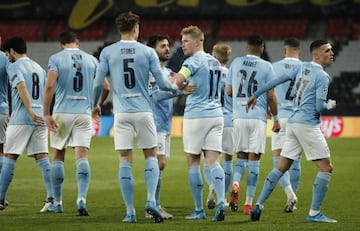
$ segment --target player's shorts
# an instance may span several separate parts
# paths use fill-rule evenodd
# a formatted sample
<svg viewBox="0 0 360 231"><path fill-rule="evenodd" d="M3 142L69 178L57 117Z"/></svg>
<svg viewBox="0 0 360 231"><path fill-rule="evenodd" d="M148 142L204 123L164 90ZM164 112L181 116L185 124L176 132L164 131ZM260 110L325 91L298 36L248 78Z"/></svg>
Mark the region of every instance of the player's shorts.
<svg viewBox="0 0 360 231"><path fill-rule="evenodd" d="M8 115L6 115L0 114L0 144L4 144L6 139L6 129L8 125Z"/></svg>
<svg viewBox="0 0 360 231"><path fill-rule="evenodd" d="M157 151L157 155L165 155L166 158L169 158L170 156L170 144L171 140L170 138L170 134L163 133L159 132L158 134L157 132L158 147Z"/></svg>
<svg viewBox="0 0 360 231"><path fill-rule="evenodd" d="M4 153L8 154L12 154L21 155L27 148L27 155L32 156L35 154L48 153L48 132L47 127L43 126L27 125L8 125L6 132L6 142L4 145Z"/></svg>
<svg viewBox="0 0 360 231"><path fill-rule="evenodd" d="M222 150L222 137L223 131L224 121L223 117L214 117L216 118L193 119L183 119L183 136L184 152L194 154L198 155L201 154L202 150L216 151L221 152Z"/></svg>
<svg viewBox="0 0 360 231"><path fill-rule="evenodd" d="M133 149L134 135L136 131L137 137L137 147L141 149L148 149L153 148L157 146L157 137L155 124L152 112L140 112L138 113L116 113L114 117L114 136L115 150L122 150Z"/></svg>
<svg viewBox="0 0 360 231"><path fill-rule="evenodd" d="M251 153L260 154L265 153L266 137L266 122L258 119L245 119L239 118L234 120L234 128L235 150L237 152Z"/></svg>
<svg viewBox="0 0 360 231"><path fill-rule="evenodd" d="M272 132L271 140L272 148L273 151L276 150L282 149L283 146L285 141L285 136L287 120L289 120L286 118L280 118L279 121L281 128L279 132L278 133Z"/></svg>
<svg viewBox="0 0 360 231"><path fill-rule="evenodd" d="M54 113L53 117L58 127L56 132L50 132L50 141L51 147L56 149L61 150L67 147L84 147L89 148L90 146L92 134L92 121L90 115L82 114Z"/></svg>
<svg viewBox="0 0 360 231"><path fill-rule="evenodd" d="M228 154L229 155L233 155L234 153L234 128L232 127L225 127L223 128L222 145L222 153Z"/></svg>
<svg viewBox="0 0 360 231"><path fill-rule="evenodd" d="M280 155L290 159L295 160L300 158L301 152L303 150L308 161L309 160L314 160L328 158L330 157L330 151L326 141L322 133L319 125L314 126L301 124L297 123L287 123L286 137L284 146Z"/></svg>

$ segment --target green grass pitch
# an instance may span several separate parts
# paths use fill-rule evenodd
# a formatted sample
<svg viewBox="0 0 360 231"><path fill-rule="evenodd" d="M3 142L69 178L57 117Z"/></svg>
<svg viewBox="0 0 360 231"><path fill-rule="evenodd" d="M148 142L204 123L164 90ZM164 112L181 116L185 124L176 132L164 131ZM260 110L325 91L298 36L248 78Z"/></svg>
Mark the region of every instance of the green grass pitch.
<svg viewBox="0 0 360 231"><path fill-rule="evenodd" d="M338 224L320 224L306 223L305 219L310 205L312 193L312 184L317 171L313 163L306 161L304 155L302 161L302 175L298 195L299 200L298 209L293 213L286 215L283 211L286 200L284 192L278 186L267 201L260 222L249 222L249 216L243 215L240 211L235 213L227 209L225 221L216 223L211 221L214 211L210 211L206 208L207 219L203 221L188 221L183 218L193 210L193 202L188 183L188 176L185 158L183 154L181 138L173 138L171 146L172 152L163 175L161 198L162 204L168 211L174 215L174 219L157 225L144 217L144 210L146 195L144 180L144 160L142 152L135 148L133 170L135 181L135 201L138 223L134 224L125 224L121 222L125 211L117 179L118 171L118 154L113 150L113 138L93 138L90 153L90 161L92 173L87 201L90 217L76 217L76 203L77 189L75 175L75 163L73 151L68 148L65 163L65 179L63 187L63 214L39 213L45 199L45 192L39 169L34 160L23 155L17 161L14 178L7 195L10 206L0 213L0 231L15 230L61 230L65 231L78 230L90 231L95 230L154 230L158 231L173 230L220 230L224 231L243 230L249 231L256 230L360 230L360 181L357 177L360 160L360 144L359 139L342 138L334 139L328 139L334 166L334 170L327 195L322 207L323 212L330 217L338 220ZM260 178L256 193L255 202L259 194L265 177L272 168L272 160L269 147L271 142L268 139L266 153L261 159ZM245 201L246 178L243 178L240 187L240 205ZM204 203L208 192L205 185L204 190Z"/></svg>

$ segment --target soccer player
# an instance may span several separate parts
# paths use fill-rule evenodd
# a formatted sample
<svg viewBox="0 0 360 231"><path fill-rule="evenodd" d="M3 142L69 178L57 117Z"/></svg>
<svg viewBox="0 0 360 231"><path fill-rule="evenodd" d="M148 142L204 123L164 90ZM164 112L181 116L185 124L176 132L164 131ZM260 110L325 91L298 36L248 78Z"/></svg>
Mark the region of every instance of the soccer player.
<svg viewBox="0 0 360 231"><path fill-rule="evenodd" d="M331 161L329 148L320 128L320 115L321 111L336 108L336 101L331 99L327 100L328 87L330 82L330 77L323 69L333 63L334 54L330 43L325 40L316 40L311 43L310 48L312 55L312 61L303 63L299 71L291 76L296 79L295 84L294 112L289 118L286 126L286 139L280 155L280 159L276 167L267 176L261 193L256 204L251 212L251 220L256 221L260 220L261 213L265 202L281 177L290 167L293 161L300 158L301 152L303 150L307 159L312 161L318 169L318 173L313 184L313 192L311 205L309 213L307 217L307 222L319 222L334 223L338 221L327 217L319 210L325 197L333 170ZM254 98L250 99L246 108L251 108L256 101L255 99L261 94L263 89L259 89L259 93L253 95ZM265 90L274 87L275 81L266 86Z"/></svg>
<svg viewBox="0 0 360 231"><path fill-rule="evenodd" d="M222 147L223 165L225 177L225 200L231 181L233 169L232 164L232 159L234 152L234 137L232 117L232 98L226 94L226 79L228 75L228 71L227 64L230 58L231 54L231 47L228 45L219 43L214 45L212 51L212 55L217 59L218 59L221 65L221 96L220 100L221 102L224 119L224 124L222 140ZM216 195L214 187L210 180L210 175L209 168L204 160L204 174L206 181L209 185L209 191L208 196L206 202L209 209L215 208L216 202Z"/></svg>
<svg viewBox="0 0 360 231"><path fill-rule="evenodd" d="M280 128L277 113L277 100L273 89L269 90L266 94L260 96L259 101L254 110L249 113L246 112L246 103L248 98L250 98L257 89L268 82L273 79L275 74L271 63L260 58L264 48L264 41L261 36L255 34L248 37L247 42L247 55L235 58L231 64L229 70L229 76L227 84L227 93L233 97L233 114L235 145L238 160L235 167L234 172L232 189L229 198L229 205L232 211L237 211L238 207L239 181L240 182L244 173L246 166L248 167L247 187L246 198L243 211L244 215L249 215L252 207L252 203L258 181L259 173L260 157L265 151L267 114L269 106L274 121L272 130L277 133Z"/></svg>
<svg viewBox="0 0 360 231"><path fill-rule="evenodd" d="M114 127L115 133L114 137L115 149L119 151L120 155L120 160L118 178L121 191L126 207L126 214L122 221L131 223L136 222L136 214L133 195L134 191L134 181L132 173L132 154L134 133L137 132L137 146L143 150L145 161L145 179L147 190L147 201L145 207L145 211L153 216L155 222L162 222L164 220L156 206L155 195L159 177L159 169L157 157L157 138L155 125L151 106L152 102L148 91L148 87L150 78L149 72L153 75L157 83L161 89L176 92L178 87L171 83L163 74L159 62L159 58L154 49L142 44L137 41L139 33L139 27L140 17L132 12L126 12L120 14L115 20L117 28L121 36L121 40L111 45L104 48L100 55L100 65L95 78L93 92L94 99L93 110L100 110L96 103L99 97L102 85L106 75L109 75L114 107Z"/></svg>
<svg viewBox="0 0 360 231"><path fill-rule="evenodd" d="M5 41L3 48L11 63L7 67L7 73L11 87L12 109L11 117L6 132L6 142L4 146L4 151L5 155L0 175L0 210L4 210L6 206L5 199L8 188L13 178L14 170L17 158L27 149L27 156L34 157L41 170L47 194L45 206L40 211L44 212L53 198L50 179L50 163L48 157L48 131L43 118L43 108L42 104L43 98L43 89L45 85L46 77L46 72L34 61L29 58L26 53L27 49L26 42L21 37L13 37ZM1 86L8 87L7 83Z"/></svg>
<svg viewBox="0 0 360 231"><path fill-rule="evenodd" d="M49 207L52 212L59 213L63 213L62 198L62 187L65 176L64 173L64 161L67 146L75 149L76 169L76 176L78 189L77 202L77 211L79 216L89 216L86 204L86 199L91 175L91 171L88 159L88 153L90 145L92 133L91 106L91 95L92 85L98 63L95 57L79 49L79 42L75 33L70 31L65 31L60 34L59 39L62 50L50 57L48 66L47 81L45 88L44 99L44 115L50 131L50 144L53 149L53 158L51 166L51 176L54 195L54 203ZM52 115L51 116L50 107L55 92L55 102Z"/></svg>
<svg viewBox="0 0 360 231"><path fill-rule="evenodd" d="M294 86L294 79L288 81L275 87L275 93L277 97L278 107L278 115L281 128L278 133L274 132L272 134L271 141L274 167L276 167L279 160L282 147L285 141L286 124L288 117L293 113L293 105L292 101L293 97L291 93ZM292 73L298 71L302 63L299 59L301 51L299 39L294 38L289 38L284 41L284 54L285 58L277 62L273 63L276 78L279 78L283 76L288 76ZM293 212L295 204L297 203L296 194L300 178L300 172L301 168L300 163L300 159L296 159L293 163L289 171L285 172L282 178L280 178L279 183L287 195L287 201L285 209L285 212Z"/></svg>
<svg viewBox="0 0 360 231"><path fill-rule="evenodd" d="M203 208L203 183L200 170L200 166L201 152L204 152L204 158L210 171L211 182L214 186L217 197L217 203L213 221L223 221L225 218L225 203L224 205L225 192L224 171L219 163L219 157L222 150L222 136L224 123L223 114L221 109L220 96L221 66L218 60L209 54L206 54L203 49L204 37L204 33L196 26L190 26L182 29L181 33L182 37L182 47L184 54L190 56L184 62L179 72L174 75L175 80L180 88L185 83L197 86L197 90L192 94L187 96L184 114L183 129L183 143L188 165L190 187L195 204L195 210L185 219L205 219L206 215Z"/></svg>

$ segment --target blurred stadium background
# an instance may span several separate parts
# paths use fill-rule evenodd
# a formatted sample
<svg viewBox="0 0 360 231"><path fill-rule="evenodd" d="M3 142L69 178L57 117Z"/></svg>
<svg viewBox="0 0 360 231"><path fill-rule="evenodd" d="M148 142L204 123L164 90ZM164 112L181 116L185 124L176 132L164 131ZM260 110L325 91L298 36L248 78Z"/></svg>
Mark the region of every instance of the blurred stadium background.
<svg viewBox="0 0 360 231"><path fill-rule="evenodd" d="M171 36L173 57L169 64L175 71L181 63L180 34L181 27L192 25L198 25L205 33L205 50L210 53L212 45L218 42L223 42L231 45L233 51L232 58L245 54L245 40L248 35L255 33L262 35L266 40L266 49L268 61L276 61L282 58L282 41L288 37L298 37L302 43L302 60L307 61L311 60L309 45L313 39L323 38L330 40L334 47L335 55L335 63L326 70L333 78L329 93L329 97L337 99L338 109L324 114L330 117L324 121L334 129L329 136L340 136L338 126L342 126L341 131L351 128L351 132L347 130L345 136L360 137L360 83L360 16L360 0L308 0L304 1L296 0L184 0L135 0L120 1L108 0L73 0L57 1L35 0L1 0L0 5L0 34L3 41L14 35L21 36L28 41L28 55L42 65L46 69L48 57L60 49L57 39L59 33L67 29L75 30L80 38L80 48L96 55L103 45L118 40L118 34L114 25L114 19L120 12L133 11L141 16L140 35L139 40L145 42L150 35L154 33L166 34ZM179 99L174 113L179 116L182 112L183 100ZM112 112L109 107L108 114Z"/></svg>

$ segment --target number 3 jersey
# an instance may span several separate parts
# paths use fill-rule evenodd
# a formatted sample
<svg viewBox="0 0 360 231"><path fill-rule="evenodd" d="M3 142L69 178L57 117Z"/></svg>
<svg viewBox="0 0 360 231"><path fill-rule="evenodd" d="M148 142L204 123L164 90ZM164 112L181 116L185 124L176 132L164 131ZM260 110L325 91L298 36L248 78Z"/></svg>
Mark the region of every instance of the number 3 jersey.
<svg viewBox="0 0 360 231"><path fill-rule="evenodd" d="M272 65L268 62L256 56L252 55L247 55L241 57L235 58L231 64L229 70L229 77L227 80L227 85L232 85L233 111L233 118L235 119L239 118L256 119L262 120L266 122L267 118L268 105L267 98L267 94L263 94L258 97L257 103L254 108L247 113L246 110L246 105L247 101L253 94L256 90L274 78L274 71Z"/></svg>
<svg viewBox="0 0 360 231"><path fill-rule="evenodd" d="M67 48L51 56L49 60L48 69L57 72L58 76L55 92L55 103L53 111L55 113L90 114L91 112L91 94L93 81L97 70L98 62L96 58L89 54L77 48Z"/></svg>
<svg viewBox="0 0 360 231"><path fill-rule="evenodd" d="M18 83L24 82L30 97L32 109L39 116L43 117L43 90L45 85L46 79L46 73L44 69L38 64L29 58L25 57L19 59L15 62L8 65L7 70L8 75L11 88L12 104L12 112L9 123L11 125L36 125L28 113L19 95L17 87Z"/></svg>

